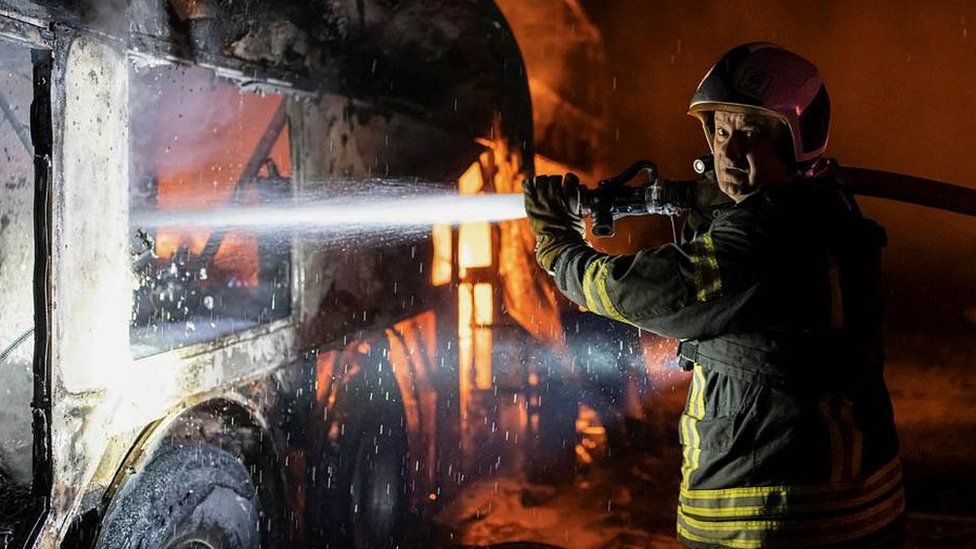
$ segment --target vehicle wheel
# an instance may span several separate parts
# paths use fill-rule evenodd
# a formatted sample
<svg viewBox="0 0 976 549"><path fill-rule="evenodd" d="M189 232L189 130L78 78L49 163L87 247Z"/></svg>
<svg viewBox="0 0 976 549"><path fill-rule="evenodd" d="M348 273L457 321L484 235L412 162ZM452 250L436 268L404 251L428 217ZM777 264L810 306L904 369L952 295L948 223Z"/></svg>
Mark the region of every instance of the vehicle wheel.
<svg viewBox="0 0 976 549"><path fill-rule="evenodd" d="M114 549L130 548L151 549L218 549L259 548L261 543L258 495L246 468L234 455L208 444L181 445L166 443L155 455L136 479L126 485L112 503L104 520L98 547Z"/></svg>
<svg viewBox="0 0 976 549"><path fill-rule="evenodd" d="M407 446L406 429L402 406L397 400L369 399L370 390L366 385L357 383L355 387L349 387L330 411L331 420L327 426L330 435L323 454L321 470L324 478L319 481L317 517L311 517L311 524L321 524L320 533L327 547L375 548L396 546L401 535L405 516L405 465ZM375 391L376 397L384 393Z"/></svg>

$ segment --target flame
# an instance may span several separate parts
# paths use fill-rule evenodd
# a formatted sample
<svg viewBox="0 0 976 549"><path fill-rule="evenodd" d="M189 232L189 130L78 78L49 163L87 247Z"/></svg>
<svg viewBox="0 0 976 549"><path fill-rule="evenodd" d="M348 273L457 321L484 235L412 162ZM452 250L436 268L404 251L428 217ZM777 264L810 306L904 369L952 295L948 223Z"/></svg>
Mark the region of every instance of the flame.
<svg viewBox="0 0 976 549"><path fill-rule="evenodd" d="M475 194L482 190L483 184L481 167L480 162L475 162L458 178L458 188L459 194L465 195L470 194Z"/></svg>
<svg viewBox="0 0 976 549"><path fill-rule="evenodd" d="M452 281L453 273L453 253L452 249L453 245L453 238L452 229L449 225L439 224L432 227L432 235L433 257L431 269L431 282L434 287L448 284Z"/></svg>
<svg viewBox="0 0 976 549"><path fill-rule="evenodd" d="M458 289L458 349L462 422L473 390L490 390L492 382L492 368L491 359L493 342L491 325L493 321L493 284L489 282L466 282L479 270L492 279L493 256L492 252L493 242L491 225L486 222L461 223L458 230L458 268L460 283ZM463 195L478 194L487 190L482 163L487 159L487 151L458 178L458 192Z"/></svg>
<svg viewBox="0 0 976 549"><path fill-rule="evenodd" d="M181 116L182 104L179 97L165 97L158 106L157 147L153 157L159 159L155 168L158 180L156 200L158 209L197 207L203 209L217 208L228 204L249 157L284 98L279 96L242 93L231 84L221 84L212 92L214 101L232 101L240 107L234 111L232 119L204 127L197 121ZM258 284L258 239L254 232L234 231L226 234L210 265L211 277L218 283L231 283L252 288ZM186 248L193 255L200 255L212 231L206 228L158 229L155 238L155 253L162 260L170 259L180 248ZM270 156L283 176L287 177L291 171L289 132L286 124L272 148ZM204 132L209 142L221 144L201 153L197 148ZM244 191L242 202L253 203L259 199L252 187Z"/></svg>
<svg viewBox="0 0 976 549"><path fill-rule="evenodd" d="M463 223L458 230L458 345L460 402L462 413L462 429L467 437L467 415L474 391L490 391L494 384L492 354L497 342L493 327L498 320L497 311L502 310L531 336L532 344L554 347L557 355L565 351L560 312L554 287L550 278L537 267L534 257L535 239L525 219L496 223ZM521 181L526 176L519 151L510 150L497 128L492 139L479 139L487 150L459 177L458 184L460 194L497 193L516 193L521 191ZM434 250L449 248L448 234L442 231ZM435 258L447 258L447 251L435 252ZM524 341L513 342L522 346ZM438 280L447 279L444 274Z"/></svg>
<svg viewBox="0 0 976 549"><path fill-rule="evenodd" d="M408 437L409 451L415 469L424 483L415 493L418 499L426 487L433 487L436 483L436 433L438 417L438 396L432 382L433 371L438 363L437 318L433 311L428 311L398 323L385 332L389 341L389 360L401 392L407 427L412 436ZM421 501L415 500L413 504L418 507Z"/></svg>
<svg viewBox="0 0 976 549"><path fill-rule="evenodd" d="M472 223L461 223L459 230L459 275L462 280L468 277L468 271L472 269L492 266L492 250L491 225L486 222L476 222Z"/></svg>

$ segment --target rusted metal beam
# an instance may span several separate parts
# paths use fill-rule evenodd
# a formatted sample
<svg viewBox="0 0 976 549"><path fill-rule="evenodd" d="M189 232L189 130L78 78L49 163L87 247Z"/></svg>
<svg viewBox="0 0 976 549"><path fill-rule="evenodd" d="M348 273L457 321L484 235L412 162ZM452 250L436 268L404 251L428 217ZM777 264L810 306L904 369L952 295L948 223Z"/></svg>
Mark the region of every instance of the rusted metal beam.
<svg viewBox="0 0 976 549"><path fill-rule="evenodd" d="M235 185L230 204L237 204L241 200L245 186L256 176L260 168L269 157L273 147L287 123L287 99L284 98L273 116L261 138L256 146ZM196 261L199 267L207 267L213 259L220 247L228 230L214 230L210 235L204 247Z"/></svg>

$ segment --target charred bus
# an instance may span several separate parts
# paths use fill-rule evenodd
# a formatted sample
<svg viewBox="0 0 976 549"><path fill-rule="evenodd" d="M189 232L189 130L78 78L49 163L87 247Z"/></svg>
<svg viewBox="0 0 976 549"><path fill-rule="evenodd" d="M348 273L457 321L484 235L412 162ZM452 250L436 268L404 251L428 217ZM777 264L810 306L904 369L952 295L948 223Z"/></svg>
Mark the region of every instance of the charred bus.
<svg viewBox="0 0 976 549"><path fill-rule="evenodd" d="M430 516L466 479L500 466L485 446L510 441L505 422L531 426L532 402L504 411L490 400L540 383L540 373L506 339L534 338L557 361L560 331L554 292L532 275L532 240L521 223L436 226L412 239L350 241L319 234L272 235L218 227L142 227L142 214L189 206L199 209L260 204L296 195L326 197L354 193L359 182L379 177L441 182L443 192L517 192L519 179L532 168L531 105L520 53L504 19L491 2L137 0L108 2L2 0L0 4L2 143L0 221L0 542L3 547L162 547L389 546L410 535L405 518Z"/></svg>

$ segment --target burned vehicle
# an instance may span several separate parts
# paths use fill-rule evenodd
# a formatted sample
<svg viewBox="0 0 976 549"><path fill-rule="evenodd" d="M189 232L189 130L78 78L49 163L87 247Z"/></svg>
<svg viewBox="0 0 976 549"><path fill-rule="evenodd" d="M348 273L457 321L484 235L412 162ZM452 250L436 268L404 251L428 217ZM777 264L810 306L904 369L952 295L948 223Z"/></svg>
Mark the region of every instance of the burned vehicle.
<svg viewBox="0 0 976 549"><path fill-rule="evenodd" d="M4 1L0 2L0 65L4 70L0 220L0 390L0 543L5 547L101 547L386 546L421 533L405 528L407 516L426 517L454 495L463 481L495 466L472 458L503 438L495 423L476 421L470 410L491 410L499 386L521 387L540 378L497 337L552 339L558 319L553 291L531 277L531 237L518 222L429 226L407 238L343 239L334 232L258 232L231 227L145 224L159 212L281 203L295 197L353 196L381 180L421 182L443 193L513 192L532 167L532 115L524 66L508 25L491 2L133 0L129 2ZM509 370L490 370L501 352Z"/></svg>

